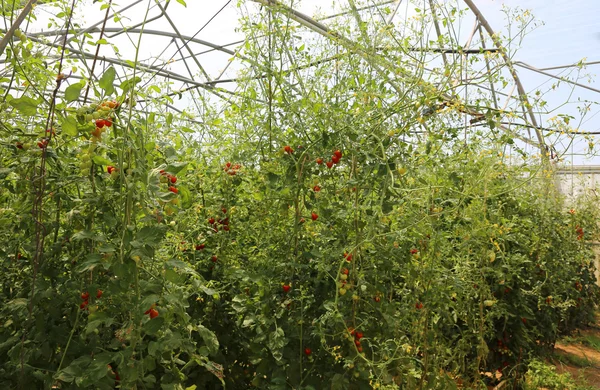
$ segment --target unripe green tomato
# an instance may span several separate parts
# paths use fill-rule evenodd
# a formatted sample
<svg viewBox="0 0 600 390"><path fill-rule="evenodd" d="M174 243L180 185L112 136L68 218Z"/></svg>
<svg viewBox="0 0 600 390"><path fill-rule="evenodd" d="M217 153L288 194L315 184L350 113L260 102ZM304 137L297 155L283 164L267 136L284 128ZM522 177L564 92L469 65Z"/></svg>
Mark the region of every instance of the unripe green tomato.
<svg viewBox="0 0 600 390"><path fill-rule="evenodd" d="M94 118L93 114L86 114L85 117L86 122L91 122Z"/></svg>
<svg viewBox="0 0 600 390"><path fill-rule="evenodd" d="M101 113L97 111L92 114L93 119L100 119L101 117Z"/></svg>
<svg viewBox="0 0 600 390"><path fill-rule="evenodd" d="M19 38L20 38L20 41L24 43L25 41L26 43L27 39L26 35L22 34Z"/></svg>
<svg viewBox="0 0 600 390"><path fill-rule="evenodd" d="M20 38L22 34L21 30L20 29L16 29L14 32L14 36L18 38Z"/></svg>
<svg viewBox="0 0 600 390"><path fill-rule="evenodd" d="M30 143L24 143L23 145L23 149L27 151L28 150L30 149L31 145Z"/></svg>
<svg viewBox="0 0 600 390"><path fill-rule="evenodd" d="M348 276L346 274L342 274L341 276L340 274L340 279L343 280L347 280Z"/></svg>
<svg viewBox="0 0 600 390"><path fill-rule="evenodd" d="M119 176L119 174L117 170L113 170L110 175L112 179L117 179Z"/></svg>

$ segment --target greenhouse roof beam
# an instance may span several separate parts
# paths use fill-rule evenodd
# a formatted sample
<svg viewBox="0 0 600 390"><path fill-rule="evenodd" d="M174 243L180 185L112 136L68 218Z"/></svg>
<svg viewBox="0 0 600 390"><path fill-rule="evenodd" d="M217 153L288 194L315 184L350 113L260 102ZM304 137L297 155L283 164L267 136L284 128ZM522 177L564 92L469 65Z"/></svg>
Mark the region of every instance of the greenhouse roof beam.
<svg viewBox="0 0 600 390"><path fill-rule="evenodd" d="M124 30L120 28L108 27L104 29L107 32L114 32L123 31L133 33L140 33L175 38L181 38L187 41L197 43L209 47L214 50L221 51L234 56L234 51L224 48L229 45L217 45L207 41L183 35L180 35L170 32L148 29L130 29ZM55 36L65 34L67 30L54 30L51 31L27 34L29 37L34 36ZM96 27L91 28L75 30L75 34L79 34L84 31L87 32L100 32L100 28Z"/></svg>
<svg viewBox="0 0 600 390"><path fill-rule="evenodd" d="M358 8L358 11L368 10L369 9L393 3L397 1L398 3L397 8L400 4L402 0L388 0L381 3L374 4ZM315 20L320 21L336 18L337 17L346 15L352 12L353 11L343 11L343 12L318 18L315 18Z"/></svg>
<svg viewBox="0 0 600 390"><path fill-rule="evenodd" d="M514 63L514 64L521 67L547 76L579 87L590 90L597 93L600 93L600 89L598 89L573 81L567 79L563 77L557 76L547 72L545 72L541 69L536 68L530 65L520 61L514 62Z"/></svg>
<svg viewBox="0 0 600 390"><path fill-rule="evenodd" d="M176 36L182 41L183 45L190 55L194 55L190 48L188 44L189 40L183 37L179 30L175 24L166 12L166 8L163 8L160 4L158 0L154 0L159 8L160 8L171 27L175 32ZM210 77L204 68L200 63L197 57L193 56L192 58L204 76L207 81L211 81Z"/></svg>
<svg viewBox="0 0 600 390"><path fill-rule="evenodd" d="M2 55L9 42L12 38L15 32L20 26L27 16L31 11L37 2L37 0L30 0L24 7L19 15L12 24L5 36L4 36L0 42L0 56Z"/></svg>
<svg viewBox="0 0 600 390"><path fill-rule="evenodd" d="M289 13L291 19L308 28L326 37L340 40L340 41L351 48L348 49L357 51L366 61L372 54L364 52L357 48L355 42L331 30L325 25L294 9L283 4L276 0L252 0L258 3L268 7L278 8ZM531 113L536 129L536 134L538 137L538 143L529 140L523 141L541 149L546 149L541 132L537 128L537 122ZM471 108L466 107L460 111L479 119L485 115ZM441 93L440 97L450 102L455 101L455 98L445 93ZM501 53L505 54L499 41L495 40L495 43ZM402 92L395 84L390 82L390 85L400 93ZM514 133L511 130L503 126L498 126L503 130L510 133ZM514 71L514 67L508 61L506 65ZM382 73L376 66L375 68Z"/></svg>
<svg viewBox="0 0 600 390"><path fill-rule="evenodd" d="M83 34L88 33L94 30L103 23L103 20L100 21L87 28L78 30L75 30L75 33L70 36L67 41L69 43L79 35ZM117 12L113 13L109 16L109 18L114 17L117 13L125 11L129 9L142 2L144 0L138 0L121 9ZM120 27L119 31L123 31L122 27L121 29Z"/></svg>
<svg viewBox="0 0 600 390"><path fill-rule="evenodd" d="M198 82L182 76L178 74L163 70L158 69L153 66L148 66L141 64L137 64L138 67L150 70L157 71L160 76L196 86L207 90L224 100L231 103L229 99L218 92L214 88L214 86L206 83ZM133 68L126 61L114 58L102 57L102 61L122 66L126 68ZM92 59L95 57L93 54L81 51L71 46L69 50L87 59ZM31 39L50 46L57 47L62 47L62 45L54 43L45 42L38 38L31 38Z"/></svg>
<svg viewBox="0 0 600 390"><path fill-rule="evenodd" d="M499 39L489 23L477 7L472 0L464 0L467 5L475 15L481 25L487 32L490 36L496 47L500 48L500 53L504 60L516 84L521 102L528 114L531 122L535 127L536 135L541 148L545 146L543 135L539 132L539 127L533 111L532 106L529 102L525 90L509 57Z"/></svg>

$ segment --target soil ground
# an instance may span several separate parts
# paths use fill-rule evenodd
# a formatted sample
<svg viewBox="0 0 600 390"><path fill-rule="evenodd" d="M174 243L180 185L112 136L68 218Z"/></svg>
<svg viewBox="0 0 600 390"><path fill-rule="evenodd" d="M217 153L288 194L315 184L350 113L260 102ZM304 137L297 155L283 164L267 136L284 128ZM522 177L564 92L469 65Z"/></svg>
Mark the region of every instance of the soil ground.
<svg viewBox="0 0 600 390"><path fill-rule="evenodd" d="M593 326L579 331L575 334L569 337L564 338L555 345L555 352L550 362L555 365L558 373L568 372L578 383L600 389L600 317L597 317L597 321Z"/></svg>

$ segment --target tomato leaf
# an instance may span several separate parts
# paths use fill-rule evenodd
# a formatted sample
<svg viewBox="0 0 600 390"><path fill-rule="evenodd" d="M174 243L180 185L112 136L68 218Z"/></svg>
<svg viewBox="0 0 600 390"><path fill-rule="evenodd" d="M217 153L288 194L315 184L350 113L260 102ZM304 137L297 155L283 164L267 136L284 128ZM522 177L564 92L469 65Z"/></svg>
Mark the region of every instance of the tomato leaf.
<svg viewBox="0 0 600 390"><path fill-rule="evenodd" d="M70 116L68 116L63 118L62 125L62 130L63 130L65 134L72 136L77 136L78 132L77 127L77 121L74 117Z"/></svg>
<svg viewBox="0 0 600 390"><path fill-rule="evenodd" d="M83 85L82 83L74 83L67 87L65 91L65 99L67 103L69 103L77 100L80 96Z"/></svg>
<svg viewBox="0 0 600 390"><path fill-rule="evenodd" d="M106 93L108 95L112 95L114 92L114 88L113 83L115 79L116 73L114 67L111 67L106 70L102 76L99 81L99 87L103 89Z"/></svg>
<svg viewBox="0 0 600 390"><path fill-rule="evenodd" d="M26 116L34 116L37 112L37 107L39 106L40 102L32 98L25 96L12 100L8 103L18 110L22 114Z"/></svg>

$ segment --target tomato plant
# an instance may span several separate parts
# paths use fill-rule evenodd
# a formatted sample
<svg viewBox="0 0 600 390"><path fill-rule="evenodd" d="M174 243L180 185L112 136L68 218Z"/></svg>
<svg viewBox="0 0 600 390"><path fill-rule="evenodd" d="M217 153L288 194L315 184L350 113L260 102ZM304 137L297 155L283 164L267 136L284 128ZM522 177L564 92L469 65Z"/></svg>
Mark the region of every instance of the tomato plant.
<svg viewBox="0 0 600 390"><path fill-rule="evenodd" d="M594 274L594 255L586 242L597 238L597 210L584 200L570 211L545 171L551 169L549 161L525 157L507 161L505 150L525 154L499 127L490 101L452 101L433 83L411 73L409 60L393 53L365 55L366 41L353 52L343 41L320 41L313 51L306 51L293 33L288 13L269 12L244 19L242 29L261 36L244 47L243 53L265 76L244 78L226 108L206 106L205 125L194 133L186 116L163 112L163 105L142 82L138 68L116 87L116 68L107 67L98 81L71 82L58 61L48 71L36 46L15 41L6 59L14 65L16 82L36 86L22 91L6 90L6 110L1 113L0 154L0 383L6 388L257 388L280 389L457 388L459 382L475 388L486 385L482 373L499 371L504 379L520 382L529 362L550 353L558 336L590 322L599 293ZM486 129L463 136L464 114L487 106ZM57 89L49 101L38 93L53 86ZM83 88L91 88L94 98L79 99ZM338 49L343 51L333 62L323 56ZM383 41L402 50L406 44L387 38ZM314 63L307 75L299 64ZM351 27L339 26L341 33L352 33ZM15 54L29 53L28 61Z"/></svg>

